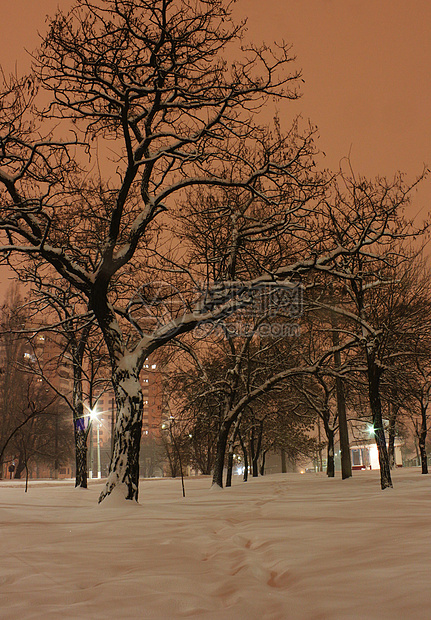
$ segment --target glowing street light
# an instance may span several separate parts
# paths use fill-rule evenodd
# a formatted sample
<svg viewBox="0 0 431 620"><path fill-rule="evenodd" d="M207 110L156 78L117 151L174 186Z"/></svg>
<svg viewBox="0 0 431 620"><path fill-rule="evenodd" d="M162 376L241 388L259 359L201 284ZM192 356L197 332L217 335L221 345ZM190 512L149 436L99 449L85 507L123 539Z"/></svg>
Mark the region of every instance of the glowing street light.
<svg viewBox="0 0 431 620"><path fill-rule="evenodd" d="M368 424L366 430L370 438L375 436L375 431L374 424Z"/></svg>
<svg viewBox="0 0 431 620"><path fill-rule="evenodd" d="M100 421L98 418L98 414L94 408L89 410L89 415L91 427L90 444L91 453L90 464L91 467L90 472L90 478L94 477L93 476L93 442L92 433L93 421L97 422L96 430L97 434L97 470L98 474L97 476L100 480L101 476L101 469L100 446Z"/></svg>

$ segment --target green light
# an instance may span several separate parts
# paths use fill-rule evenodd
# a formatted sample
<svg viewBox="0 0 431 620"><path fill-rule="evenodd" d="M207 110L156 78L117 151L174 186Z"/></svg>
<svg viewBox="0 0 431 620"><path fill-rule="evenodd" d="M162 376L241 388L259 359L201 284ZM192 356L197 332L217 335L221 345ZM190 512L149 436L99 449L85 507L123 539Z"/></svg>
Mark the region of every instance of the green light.
<svg viewBox="0 0 431 620"><path fill-rule="evenodd" d="M370 437L375 435L375 429L373 424L368 424L367 427L367 433L368 433Z"/></svg>

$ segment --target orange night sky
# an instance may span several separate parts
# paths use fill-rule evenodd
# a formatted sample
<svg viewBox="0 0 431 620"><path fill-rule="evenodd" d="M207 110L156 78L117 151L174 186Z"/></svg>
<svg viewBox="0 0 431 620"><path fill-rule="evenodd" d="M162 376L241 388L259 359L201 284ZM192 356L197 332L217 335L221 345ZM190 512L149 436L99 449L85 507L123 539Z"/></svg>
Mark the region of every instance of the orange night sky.
<svg viewBox="0 0 431 620"><path fill-rule="evenodd" d="M390 176L397 170L405 171L409 179L420 173L424 164L431 165L431 2L427 0L295 0L236 0L235 13L240 17L247 17L250 37L257 41L271 42L282 39L292 44L298 67L302 68L304 77L303 96L299 102L285 104L278 110L287 127L294 115L300 113L318 126L320 131L320 147L326 154L325 166L336 169L341 159L349 154L356 171L371 176L381 174ZM53 13L58 5L65 9L72 4L70 0L2 0L2 18L0 22L0 63L7 74L12 71L25 72L30 64L24 49L33 50L38 44L37 31L44 32L46 13ZM415 196L411 209L418 222L427 214L431 200L431 181L429 178Z"/></svg>

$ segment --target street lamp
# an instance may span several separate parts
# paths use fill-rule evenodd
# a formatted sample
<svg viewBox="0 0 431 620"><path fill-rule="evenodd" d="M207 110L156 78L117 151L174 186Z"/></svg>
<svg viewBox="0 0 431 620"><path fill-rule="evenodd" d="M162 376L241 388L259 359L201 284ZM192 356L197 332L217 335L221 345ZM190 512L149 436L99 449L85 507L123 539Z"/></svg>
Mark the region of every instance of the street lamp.
<svg viewBox="0 0 431 620"><path fill-rule="evenodd" d="M375 436L375 431L374 424L367 424L367 428L366 430L370 438Z"/></svg>
<svg viewBox="0 0 431 620"><path fill-rule="evenodd" d="M96 430L97 436L97 470L98 474L97 476L100 480L101 476L101 469L100 446L100 420L98 419L98 415L95 409L90 409L89 414L91 427L90 442L90 467L91 465L90 474L90 478L94 477L93 476L93 437L92 435L93 421L97 422Z"/></svg>

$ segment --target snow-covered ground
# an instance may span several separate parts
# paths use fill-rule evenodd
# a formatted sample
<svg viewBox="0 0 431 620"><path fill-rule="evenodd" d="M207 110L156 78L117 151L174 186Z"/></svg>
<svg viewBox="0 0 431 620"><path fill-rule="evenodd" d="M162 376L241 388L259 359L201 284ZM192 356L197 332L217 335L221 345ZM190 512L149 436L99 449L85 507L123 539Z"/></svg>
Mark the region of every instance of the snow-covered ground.
<svg viewBox="0 0 431 620"><path fill-rule="evenodd" d="M75 489L72 484L31 484L27 495L18 483L6 481L0 483L0 618L89 619L158 619L191 618L247 620L252 619L388 619L431 619L431 476L422 476L417 469L394 472L394 490L379 491L378 472L356 472L351 480L328 479L323 475L279 474L243 483L237 480L231 489L209 490L209 479L186 479L187 498L182 498L180 480L151 480L140 483L140 505L128 503L122 507L95 504L102 484L93 483L88 491Z"/></svg>

